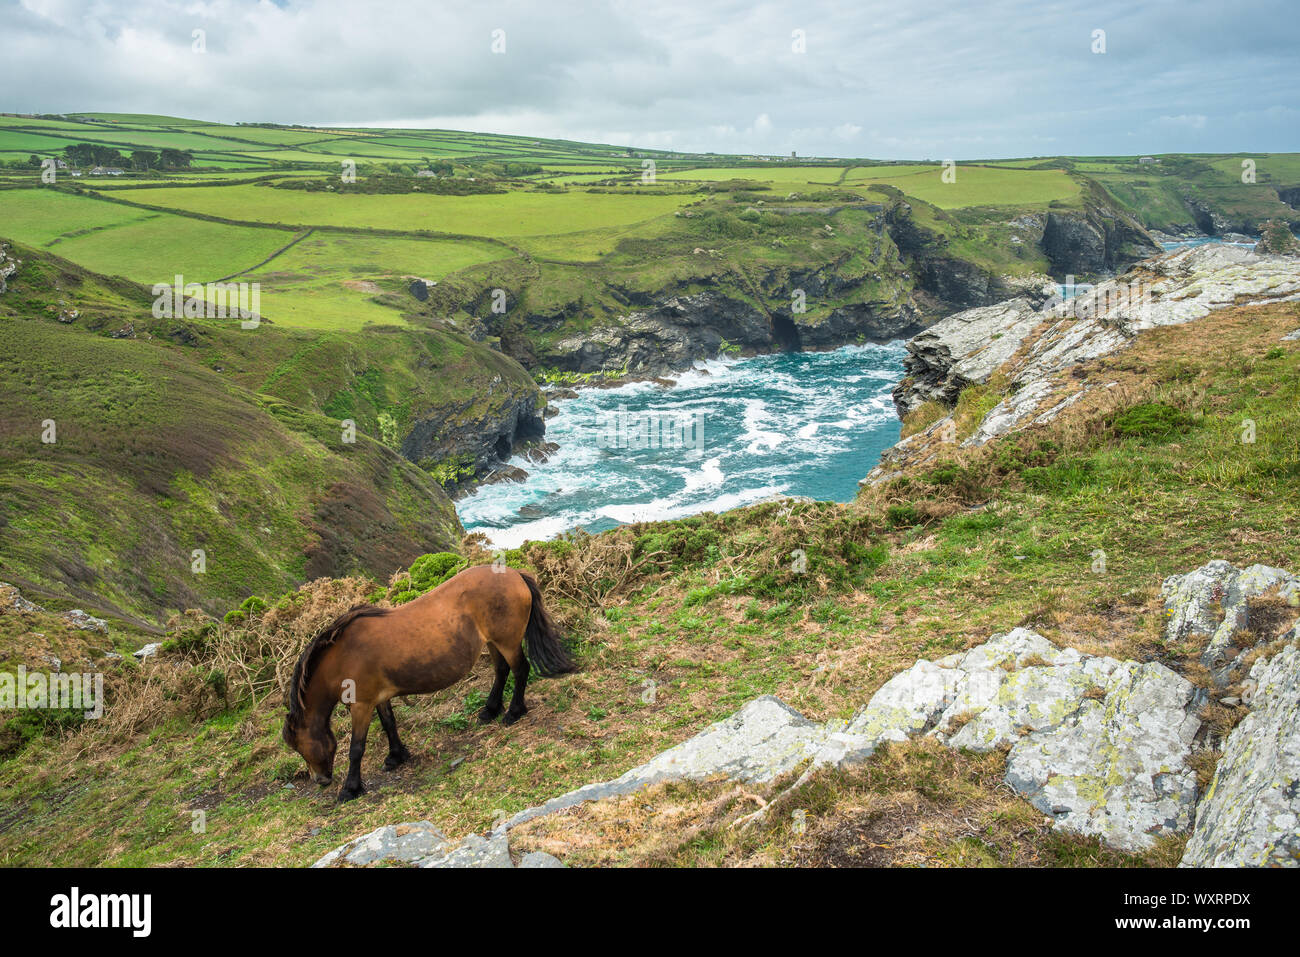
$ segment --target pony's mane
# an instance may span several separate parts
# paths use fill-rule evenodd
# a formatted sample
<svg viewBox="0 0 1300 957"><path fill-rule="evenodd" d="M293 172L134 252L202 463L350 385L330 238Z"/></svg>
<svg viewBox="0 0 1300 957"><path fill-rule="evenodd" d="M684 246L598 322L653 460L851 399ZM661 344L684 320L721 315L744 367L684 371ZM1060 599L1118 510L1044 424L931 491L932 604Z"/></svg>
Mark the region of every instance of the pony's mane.
<svg viewBox="0 0 1300 957"><path fill-rule="evenodd" d="M385 616L392 610L364 604L354 606L342 614L315 636L301 654L295 666L287 696L289 711L285 729L286 737L299 726L305 710L305 695L312 676L323 652L340 638L348 626L359 618Z"/></svg>

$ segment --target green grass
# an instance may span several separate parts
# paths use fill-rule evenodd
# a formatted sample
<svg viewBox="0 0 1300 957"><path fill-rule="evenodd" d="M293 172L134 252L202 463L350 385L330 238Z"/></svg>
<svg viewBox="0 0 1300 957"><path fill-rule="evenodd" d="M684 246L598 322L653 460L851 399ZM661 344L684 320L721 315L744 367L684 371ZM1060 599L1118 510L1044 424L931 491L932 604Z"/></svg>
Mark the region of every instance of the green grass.
<svg viewBox="0 0 1300 957"><path fill-rule="evenodd" d="M688 198L680 195L595 194L583 192L564 194L515 192L498 195L441 196L411 194L385 195L307 193L256 186L133 190L132 201L245 221L440 232L504 238L570 233L589 228L593 225L616 226L646 221L679 208Z"/></svg>

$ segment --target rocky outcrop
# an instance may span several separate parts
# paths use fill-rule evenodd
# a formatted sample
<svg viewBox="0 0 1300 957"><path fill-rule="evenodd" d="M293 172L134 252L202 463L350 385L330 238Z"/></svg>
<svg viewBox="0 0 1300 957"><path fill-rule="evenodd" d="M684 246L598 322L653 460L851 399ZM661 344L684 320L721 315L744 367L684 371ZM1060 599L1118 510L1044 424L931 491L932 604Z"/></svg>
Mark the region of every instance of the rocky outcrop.
<svg viewBox="0 0 1300 957"><path fill-rule="evenodd" d="M1110 272L1159 253L1161 248L1138 220L1109 204L1089 203L1082 212L1052 211L1045 215L1040 243L1055 275L1095 275Z"/></svg>
<svg viewBox="0 0 1300 957"><path fill-rule="evenodd" d="M7 291L7 282L20 265L20 260L12 256L9 246L0 242L0 295Z"/></svg>
<svg viewBox="0 0 1300 957"><path fill-rule="evenodd" d="M1190 635L1202 635L1208 638L1200 663L1210 671L1217 685L1223 687L1236 680L1240 655L1250 648L1242 642L1253 635L1255 644L1260 638L1252 629L1252 605L1265 594L1274 593L1278 599L1292 606L1300 606L1300 579L1284 570L1256 564L1239 570L1226 561L1216 560L1184 576L1174 576L1165 581L1162 592L1169 621L1167 636L1172 640L1184 640Z"/></svg>
<svg viewBox="0 0 1300 957"><path fill-rule="evenodd" d="M957 313L908 342L907 374L893 393L900 416L931 399L950 405L967 385L985 383L999 369L1009 385L1005 397L987 413L963 445L981 445L1008 432L1053 419L1085 394L1090 386L1062 373L1079 364L1118 352L1148 329L1191 322L1229 306L1300 301L1300 259L1259 255L1236 245L1210 244L1173 251L1152 259L1124 276L1087 289L1073 299L1051 303L1035 313L1023 300ZM941 442L952 442L951 419L940 419L922 434L912 435L885 452L863 484L874 484L939 454Z"/></svg>
<svg viewBox="0 0 1300 957"><path fill-rule="evenodd" d="M1229 735L1212 781L1198 810L1195 830L1187 845L1181 867L1224 867L1269 866L1300 867L1300 645L1293 643L1272 658L1257 660L1248 677L1254 687L1250 703L1253 709ZM1291 639L1300 639L1294 628Z"/></svg>
<svg viewBox="0 0 1300 957"><path fill-rule="evenodd" d="M1273 255L1300 256L1300 243L1292 233L1287 224L1278 220L1271 220L1264 223L1261 227L1261 237L1254 249L1255 255Z"/></svg>
<svg viewBox="0 0 1300 957"><path fill-rule="evenodd" d="M479 397L435 418L417 420L401 444L401 455L414 462L450 462L460 464L467 477L481 478L503 467L508 459L530 443L541 440L545 432L542 410L545 401L538 389L525 387L498 377L485 397ZM457 428L448 428L448 421L457 421Z"/></svg>
<svg viewBox="0 0 1300 957"><path fill-rule="evenodd" d="M442 832L427 820L380 827L331 851L313 864L313 868L338 867L363 867L378 864L404 864L425 868L541 868L565 866L556 857L542 852L530 852L522 856L518 866L513 862L505 828L496 828L487 835L471 835L458 842L449 840Z"/></svg>
<svg viewBox="0 0 1300 957"><path fill-rule="evenodd" d="M934 662L922 661L885 684L847 729L869 741L899 739L901 735L930 734L953 747L982 751L1010 745L1005 781L1065 830L1098 836L1115 847L1131 851L1147 848L1156 836L1188 830L1196 797L1195 776L1188 763L1200 721L1195 714L1197 695L1192 685L1166 667L1084 655L1072 649L1061 650L1036 633L1022 628L995 637L970 651Z"/></svg>
<svg viewBox="0 0 1300 957"><path fill-rule="evenodd" d="M907 344L907 355L904 360L905 377L893 393L900 417L905 416L925 401L936 401L952 406L966 386L987 382L992 373L1010 358L1025 336L1043 321L1028 299L1014 299L996 305L967 310L948 317L912 338Z"/></svg>

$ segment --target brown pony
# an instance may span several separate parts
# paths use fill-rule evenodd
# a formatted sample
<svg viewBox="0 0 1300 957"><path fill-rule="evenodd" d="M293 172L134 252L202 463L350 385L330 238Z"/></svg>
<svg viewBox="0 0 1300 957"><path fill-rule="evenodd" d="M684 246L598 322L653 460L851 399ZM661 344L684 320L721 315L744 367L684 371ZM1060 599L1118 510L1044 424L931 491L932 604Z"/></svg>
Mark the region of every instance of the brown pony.
<svg viewBox="0 0 1300 957"><path fill-rule="evenodd" d="M337 744L329 721L340 699L350 708L352 723L348 774L340 794L340 802L364 794L360 771L367 733L376 709L390 745L385 769L394 769L412 756L398 738L391 700L396 695L432 693L452 685L468 674L486 645L495 665L495 680L478 720L489 723L501 712L504 685L508 671L515 675L513 698L502 723L510 725L527 712L523 697L530 669L528 656L542 676L574 670L544 606L534 577L506 567L478 566L468 568L419 598L392 609L363 605L353 607L320 632L302 653L296 665L288 695L288 713L283 730L284 741L304 758L315 781L323 787L331 782Z"/></svg>

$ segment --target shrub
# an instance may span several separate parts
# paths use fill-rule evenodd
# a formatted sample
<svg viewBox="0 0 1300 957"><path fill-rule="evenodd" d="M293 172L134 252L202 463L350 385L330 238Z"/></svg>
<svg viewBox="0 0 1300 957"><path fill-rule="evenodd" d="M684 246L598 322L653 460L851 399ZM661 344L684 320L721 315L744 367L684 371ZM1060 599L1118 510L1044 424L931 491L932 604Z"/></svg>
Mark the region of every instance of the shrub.
<svg viewBox="0 0 1300 957"><path fill-rule="evenodd" d="M1116 434L1122 437L1144 437L1157 438L1188 430L1192 422L1192 418L1181 410L1159 403L1143 403L1134 406L1116 416L1112 424Z"/></svg>

